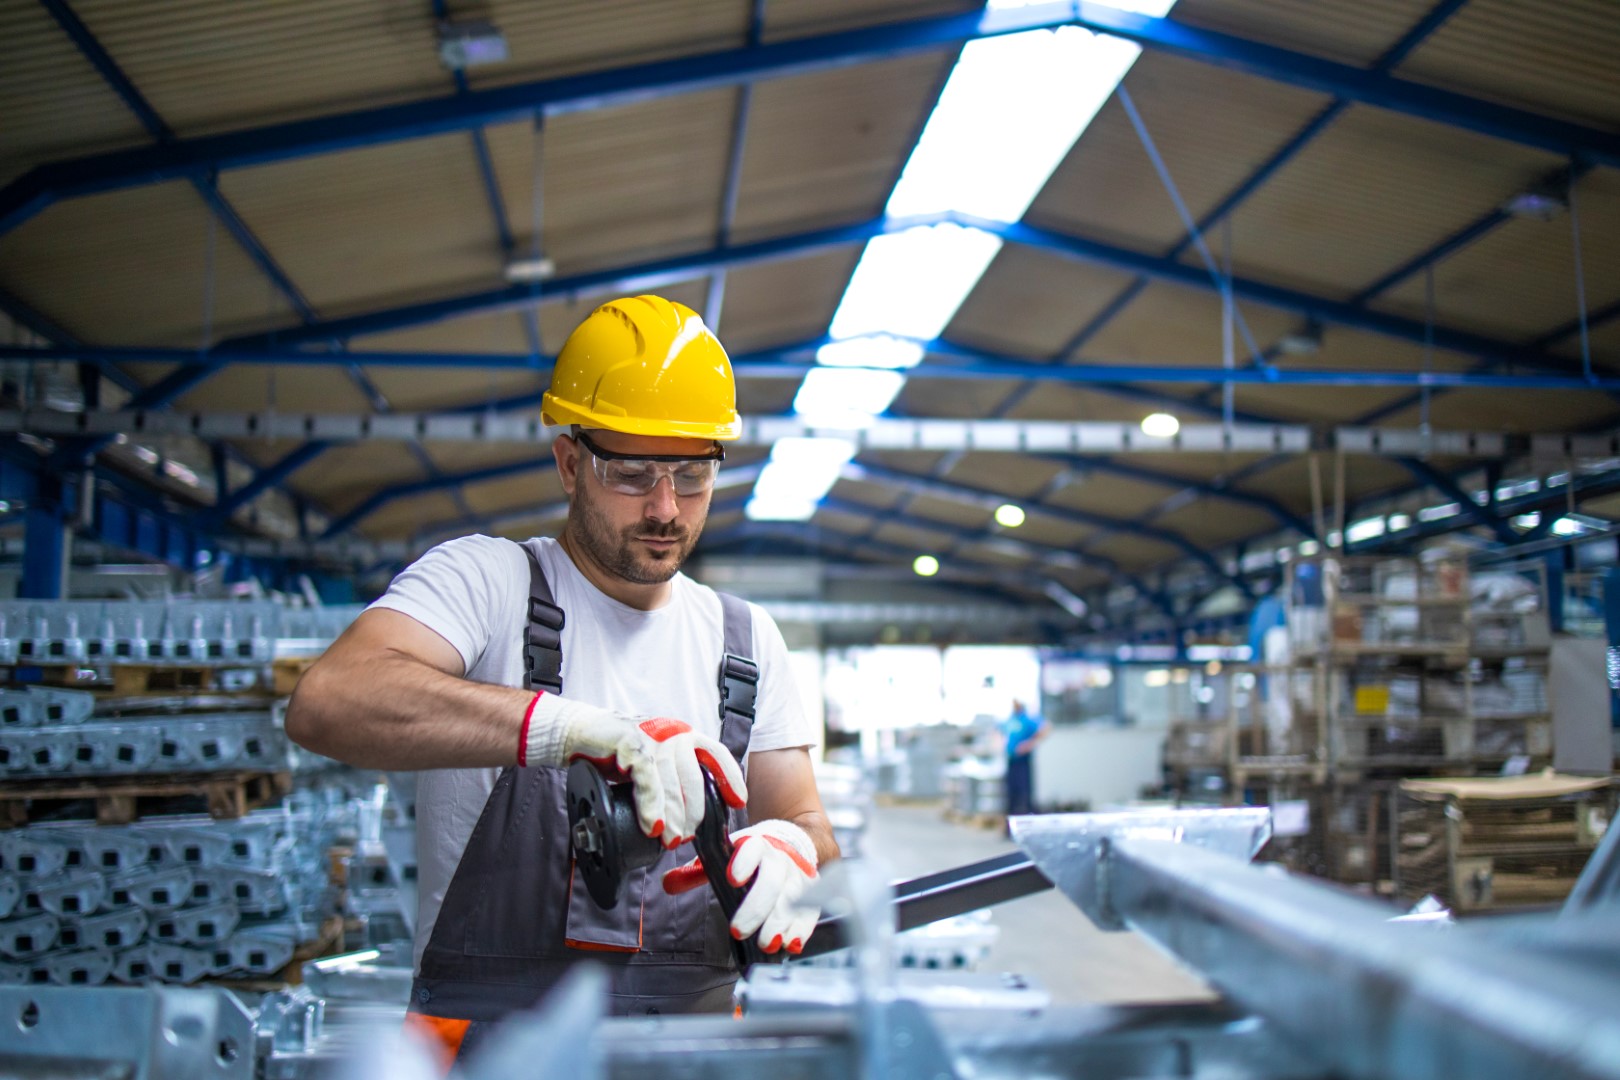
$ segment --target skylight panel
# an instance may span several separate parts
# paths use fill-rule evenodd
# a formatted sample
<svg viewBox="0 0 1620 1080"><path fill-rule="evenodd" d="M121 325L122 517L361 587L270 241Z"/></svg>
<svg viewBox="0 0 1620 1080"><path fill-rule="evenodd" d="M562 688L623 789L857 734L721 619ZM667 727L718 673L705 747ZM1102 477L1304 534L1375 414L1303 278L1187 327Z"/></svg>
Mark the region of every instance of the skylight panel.
<svg viewBox="0 0 1620 1080"><path fill-rule="evenodd" d="M983 231L948 223L913 228L869 240L831 324L829 334L836 339L882 333L926 340L937 338L1001 247L1000 238Z"/></svg>
<svg viewBox="0 0 1620 1080"><path fill-rule="evenodd" d="M777 440L772 449L770 459L756 484L752 498L745 507L745 515L751 520L808 520L814 513L817 504L835 483L842 468L854 456L854 445L846 439L817 437L788 437Z"/></svg>
<svg viewBox="0 0 1620 1080"><path fill-rule="evenodd" d="M817 362L825 366L897 369L912 368L924 358L924 347L917 342L880 334L831 342L820 347L816 354Z"/></svg>
<svg viewBox="0 0 1620 1080"><path fill-rule="evenodd" d="M794 412L815 427L848 429L869 427L878 415L885 411L904 385L905 376L898 371L860 368L817 368L807 373L793 404Z"/></svg>

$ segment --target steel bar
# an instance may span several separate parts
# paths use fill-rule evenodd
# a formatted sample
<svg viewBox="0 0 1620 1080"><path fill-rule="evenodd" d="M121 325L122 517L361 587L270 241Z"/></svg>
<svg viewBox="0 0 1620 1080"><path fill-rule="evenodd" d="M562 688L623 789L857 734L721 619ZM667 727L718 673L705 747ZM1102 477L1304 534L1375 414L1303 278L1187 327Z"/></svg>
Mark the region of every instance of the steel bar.
<svg viewBox="0 0 1620 1080"><path fill-rule="evenodd" d="M1390 911L1377 902L1326 891L1318 884L1197 849L1150 839L1114 839L1101 859L1103 885L1089 909L1144 933L1198 970L1232 1000L1257 1012L1300 1049L1342 1076L1368 1080L1445 1078L1620 1077L1620 985L1610 972L1575 958L1469 937L1460 927L1443 933L1389 923Z"/></svg>
<svg viewBox="0 0 1620 1080"><path fill-rule="evenodd" d="M1024 852L1010 853L900 883L895 886L894 930L904 931L1049 889L1053 884ZM819 922L805 947L803 956L808 958L845 948L851 944L848 919L841 916L828 916Z"/></svg>

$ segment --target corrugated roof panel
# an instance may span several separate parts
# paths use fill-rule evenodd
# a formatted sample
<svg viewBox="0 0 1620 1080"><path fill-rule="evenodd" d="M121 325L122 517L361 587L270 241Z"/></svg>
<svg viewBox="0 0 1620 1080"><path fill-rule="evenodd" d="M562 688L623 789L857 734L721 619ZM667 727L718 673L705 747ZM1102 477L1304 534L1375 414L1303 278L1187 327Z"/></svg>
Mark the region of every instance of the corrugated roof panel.
<svg viewBox="0 0 1620 1080"><path fill-rule="evenodd" d="M962 502L936 498L925 493L910 496L904 506L904 512L908 515L940 522L957 528L978 530L989 526L991 513L986 509Z"/></svg>
<svg viewBox="0 0 1620 1080"><path fill-rule="evenodd" d="M464 486L462 494L475 513L494 515L534 508L537 504L563 501L563 494L560 481L554 469L477 484Z"/></svg>
<svg viewBox="0 0 1620 1080"><path fill-rule="evenodd" d="M1575 320L1578 313L1571 216L1566 212L1549 221L1516 219L1500 227L1439 265L1434 273L1436 305L1442 319L1477 328L1489 334L1510 339L1529 339ZM1620 170L1598 170L1582 180L1577 190L1584 272L1589 307L1595 311L1620 299ZM1384 295L1378 307L1419 318L1423 317L1423 282L1421 278Z"/></svg>
<svg viewBox="0 0 1620 1080"><path fill-rule="evenodd" d="M206 0L148 0L138 5L112 0L77 0L73 8L149 102L178 134L189 136L452 93L448 75L439 64L430 5L377 4L368 0L333 0L293 7L267 0L222 5Z"/></svg>
<svg viewBox="0 0 1620 1080"><path fill-rule="evenodd" d="M594 0L590 3L533 3L526 0L488 0L462 12L452 5L452 19L459 15L493 22L502 32L508 44L509 60L468 71L469 81L476 88L545 79L739 47L745 43L752 7L744 0L690 0L677 4L648 4L633 0Z"/></svg>
<svg viewBox="0 0 1620 1080"><path fill-rule="evenodd" d="M708 250L717 236L722 185L728 161L734 97L730 90L688 94L555 117L546 123L540 150L543 253L555 262L559 276L620 264L638 264L675 253ZM535 136L530 124L506 124L488 129L489 148L519 252L530 250L534 209ZM471 205L482 210L486 204L480 188L470 186L461 195Z"/></svg>
<svg viewBox="0 0 1620 1080"><path fill-rule="evenodd" d="M363 371L396 411L425 411L545 391L550 381L550 355L543 355L539 361L544 370L364 366ZM526 353L529 345L520 312L499 312L447 321L392 334L353 339L363 350L411 352L416 351Z"/></svg>
<svg viewBox="0 0 1620 1080"><path fill-rule="evenodd" d="M211 216L194 190L181 181L71 200L51 208L0 239L0 279L17 298L86 340L119 344L197 347L201 345ZM236 333L287 324L294 316L222 226L214 228L213 342Z"/></svg>
<svg viewBox="0 0 1620 1080"><path fill-rule="evenodd" d="M1087 473L1079 465L1083 478L1048 496L1045 501L1055 507L1080 510L1125 522L1151 510L1177 490L1174 486L1129 480L1094 471Z"/></svg>
<svg viewBox="0 0 1620 1080"><path fill-rule="evenodd" d="M1061 258L1023 245L1005 245L949 323L945 336L954 343L1034 360L1057 356L1068 342L1133 280L1130 275L1104 267Z"/></svg>
<svg viewBox="0 0 1620 1080"><path fill-rule="evenodd" d="M1245 481L1244 488L1257 494L1270 495L1301 511L1310 504L1312 485L1308 455L1296 455L1287 459L1276 468ZM1409 487L1415 483L1412 474L1399 465L1385 459L1358 456L1346 459L1345 480L1350 499L1361 499L1371 494ZM1321 454L1318 459L1323 505L1331 522L1334 513L1335 493L1335 466L1333 454Z"/></svg>
<svg viewBox="0 0 1620 1080"><path fill-rule="evenodd" d="M220 412L353 413L370 412L370 402L343 367L306 365L281 367L265 365L232 365L219 371L176 400L177 408Z"/></svg>
<svg viewBox="0 0 1620 1080"><path fill-rule="evenodd" d="M977 419L995 415L998 407L1009 400L1009 395L1018 385L1016 381L999 379L970 379L913 377L908 380L898 397L892 411L901 416L940 418Z"/></svg>
<svg viewBox="0 0 1620 1080"><path fill-rule="evenodd" d="M1089 553L1110 559L1128 571L1139 571L1181 557L1184 553L1173 545L1147 537L1125 533L1113 537L1080 554L1083 559Z"/></svg>
<svg viewBox="0 0 1620 1080"><path fill-rule="evenodd" d="M950 550L953 543L953 535L947 531L937 531L910 524L887 522L880 525L870 537L877 542L898 547L914 549L918 552L937 552Z"/></svg>
<svg viewBox="0 0 1620 1080"><path fill-rule="evenodd" d="M1080 355L1100 363L1135 365L1197 365L1220 366L1223 355L1221 299L1215 292L1160 283L1149 286L1084 345ZM1251 303L1239 302L1238 308L1262 351L1278 337L1299 326L1299 316ZM1234 331L1234 357L1239 364L1250 358L1243 335Z"/></svg>
<svg viewBox="0 0 1620 1080"><path fill-rule="evenodd" d="M830 491L830 496L839 501L869 506L877 510L890 510L899 505L905 498L905 492L896 485L885 482L858 480L840 477Z"/></svg>
<svg viewBox="0 0 1620 1080"><path fill-rule="evenodd" d="M983 6L979 0L772 0L765 8L765 41L774 41L910 19L974 10Z"/></svg>
<svg viewBox="0 0 1620 1080"><path fill-rule="evenodd" d="M749 378L738 380L737 407L740 414L745 417L772 416L789 413L803 379L796 376L792 378L776 379Z"/></svg>
<svg viewBox="0 0 1620 1080"><path fill-rule="evenodd" d="M397 443L369 442L332 447L294 473L290 480L292 486L310 496L330 513L345 514L376 493L392 485L422 480L426 474L413 454L403 453ZM282 450L276 454L277 459L288 451Z"/></svg>
<svg viewBox="0 0 1620 1080"><path fill-rule="evenodd" d="M869 218L881 212L954 58L954 49L838 68L831 71L759 82L753 92L732 236L738 242Z"/></svg>
<svg viewBox="0 0 1620 1080"><path fill-rule="evenodd" d="M1181 0L1171 12L1174 20L1362 66L1369 66L1429 12L1434 0Z"/></svg>
<svg viewBox="0 0 1620 1080"><path fill-rule="evenodd" d="M860 253L858 246L850 246L801 258L781 259L728 270L720 323L716 331L733 358L750 351L811 340L824 335L846 287Z"/></svg>
<svg viewBox="0 0 1620 1080"><path fill-rule="evenodd" d="M452 521L463 516L452 495L440 491L391 502L370 515L355 528L358 533L371 539L408 539L425 528L436 528L434 524Z"/></svg>
<svg viewBox="0 0 1620 1080"><path fill-rule="evenodd" d="M1044 513L1039 505L1019 503L1026 511L1025 524L1007 534L1013 538L1053 547L1072 549L1087 537L1098 531L1093 527L1082 525Z"/></svg>
<svg viewBox="0 0 1620 1080"><path fill-rule="evenodd" d="M962 543L952 552L951 563L963 560L988 567L1015 570L1028 569L1038 572L1043 572L1033 565L1034 555L1005 549L990 542L981 543Z"/></svg>
<svg viewBox="0 0 1620 1080"><path fill-rule="evenodd" d="M1353 424L1361 418L1417 391L1409 389L1328 386L1288 387L1261 385L1244 385L1237 388L1234 397L1234 410L1292 423Z"/></svg>
<svg viewBox="0 0 1620 1080"><path fill-rule="evenodd" d="M1106 388L1086 389L1083 384L1043 383L1029 383L1029 390L1008 413L1008 419L1138 423L1144 416L1170 403L1148 401L1137 397L1110 393Z"/></svg>
<svg viewBox="0 0 1620 1080"><path fill-rule="evenodd" d="M1236 188L1327 103L1326 97L1167 55L1147 53L1135 65L1124 83L1195 220ZM1185 236L1183 225L1117 96L1105 104L1025 216L1033 224L1156 252L1164 250Z"/></svg>
<svg viewBox="0 0 1620 1080"><path fill-rule="evenodd" d="M1126 463L1133 463L1181 480L1210 483L1220 477L1230 475L1272 455L1248 454L1209 454L1184 452L1172 454L1157 455L1150 460L1145 460L1139 457Z"/></svg>
<svg viewBox="0 0 1620 1080"><path fill-rule="evenodd" d="M1522 0L1471 0L1397 69L1399 75L1535 111L1614 129L1620 124L1620 23L1613 0L1565 0L1552 8Z"/></svg>
<svg viewBox="0 0 1620 1080"><path fill-rule="evenodd" d="M1194 503L1154 519L1153 524L1156 528L1167 529L1181 534L1205 550L1213 551L1244 538L1285 527L1278 520L1262 511L1216 497L1205 497Z"/></svg>
<svg viewBox="0 0 1620 1080"><path fill-rule="evenodd" d="M0 9L0 43L4 43L0 64L0 137L0 185L38 164L91 152L143 145L151 140L143 128L42 6L34 3L12 3Z"/></svg>
<svg viewBox="0 0 1620 1080"><path fill-rule="evenodd" d="M533 469L519 475L534 475L536 484L554 482L555 468L548 443L532 444L488 444L473 442L430 441L422 444L436 467L443 473L459 473L509 465L516 466L532 463Z"/></svg>
<svg viewBox="0 0 1620 1080"><path fill-rule="evenodd" d="M1453 391L1433 398L1431 404L1431 422L1437 430L1473 430L1519 432L1577 432L1597 427L1612 427L1620 418L1620 409L1609 394L1599 391L1520 390L1509 392L1470 389ZM1381 421L1390 426L1418 424L1418 410L1416 406Z"/></svg>
<svg viewBox="0 0 1620 1080"><path fill-rule="evenodd" d="M825 529L837 533L853 536L864 535L871 526L873 519L866 516L828 508L823 506L817 509L813 518L813 527L817 530Z"/></svg>
<svg viewBox="0 0 1620 1080"><path fill-rule="evenodd" d="M921 475L930 473L951 455L945 452L935 451L902 450L898 451L863 451L859 461L889 469Z"/></svg>
<svg viewBox="0 0 1620 1080"><path fill-rule="evenodd" d="M1011 497L1028 498L1041 491L1064 468L1060 463L1023 456L998 453L966 452L956 459L943 478L948 482L987 493L998 493Z"/></svg>
<svg viewBox="0 0 1620 1080"><path fill-rule="evenodd" d="M1331 298L1344 299L1497 207L1503 200L1559 165L1552 156L1456 129L1366 107L1353 107L1328 131L1304 149L1233 215L1233 260L1238 273L1288 285Z"/></svg>
<svg viewBox="0 0 1620 1080"><path fill-rule="evenodd" d="M457 134L370 147L342 154L299 159L223 174L221 189L322 316L376 309L500 284L503 265L493 221L482 194L472 147L466 135Z"/></svg>
<svg viewBox="0 0 1620 1080"><path fill-rule="evenodd" d="M1322 327L1320 346L1315 353L1301 356L1279 355L1272 360L1273 366L1285 370L1413 371L1464 371L1474 367L1476 359L1465 354L1439 349L1427 353L1423 345L1340 325Z"/></svg>

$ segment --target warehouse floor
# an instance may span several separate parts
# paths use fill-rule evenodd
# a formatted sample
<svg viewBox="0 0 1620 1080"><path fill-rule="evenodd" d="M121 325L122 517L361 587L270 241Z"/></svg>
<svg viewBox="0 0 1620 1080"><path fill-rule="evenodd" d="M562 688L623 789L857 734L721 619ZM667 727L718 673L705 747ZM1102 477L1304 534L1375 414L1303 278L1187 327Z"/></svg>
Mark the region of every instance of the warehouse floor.
<svg viewBox="0 0 1620 1080"><path fill-rule="evenodd" d="M1105 933L1095 928L1074 906L1053 890L994 907L992 917L1001 934L981 970L1014 972L1035 978L1060 1003L1187 1000L1210 995L1200 981L1133 932ZM1015 847L999 831L946 821L937 805L878 806L874 811L864 839L866 857L882 862L891 878L909 878L995 856Z"/></svg>

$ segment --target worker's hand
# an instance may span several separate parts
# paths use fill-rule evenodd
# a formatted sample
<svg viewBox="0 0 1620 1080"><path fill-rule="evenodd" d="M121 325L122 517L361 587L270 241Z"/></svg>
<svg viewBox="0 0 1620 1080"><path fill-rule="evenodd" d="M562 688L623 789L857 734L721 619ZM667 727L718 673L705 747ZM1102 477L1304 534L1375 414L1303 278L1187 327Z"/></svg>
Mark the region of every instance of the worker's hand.
<svg viewBox="0 0 1620 1080"><path fill-rule="evenodd" d="M638 820L643 832L672 848L692 838L705 811L704 769L713 776L724 801L734 809L746 806L747 792L741 768L721 742L692 730L685 722L667 718L639 719L542 692L533 700L520 743L519 765L562 766L581 756L611 774L617 773L633 781Z"/></svg>
<svg viewBox="0 0 1620 1080"><path fill-rule="evenodd" d="M761 949L771 954L785 946L790 953L799 954L821 914L818 906L801 903L801 897L817 876L817 856L813 840L803 829L785 820L767 820L731 834L733 853L727 868L728 881L739 888L753 880L729 927L734 938L741 940L758 930ZM666 872L663 881L665 890L674 895L708 883L700 858Z"/></svg>

